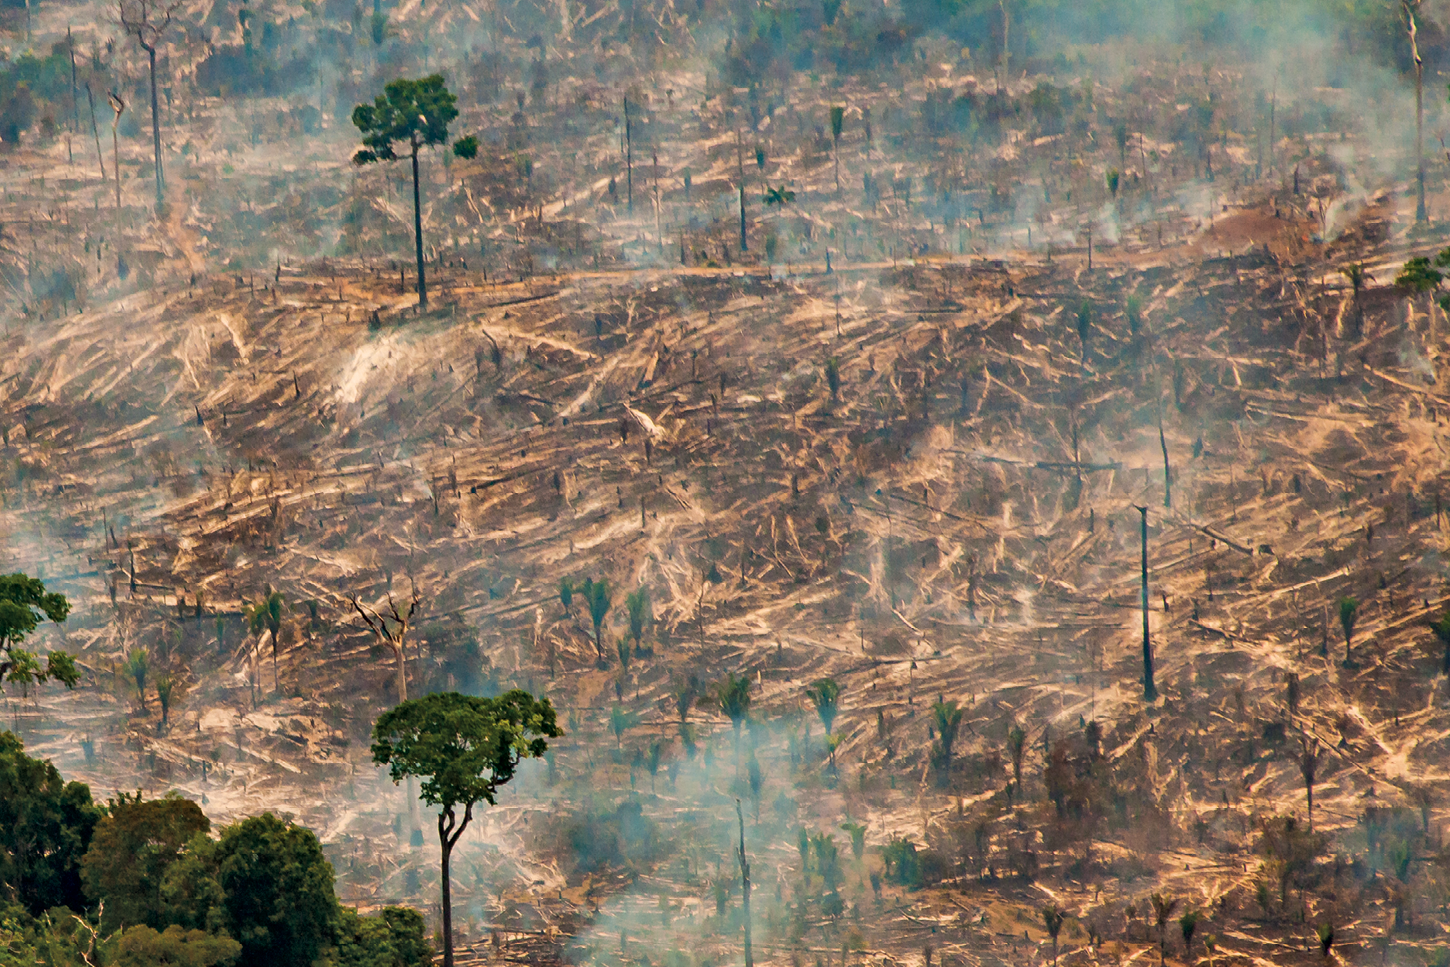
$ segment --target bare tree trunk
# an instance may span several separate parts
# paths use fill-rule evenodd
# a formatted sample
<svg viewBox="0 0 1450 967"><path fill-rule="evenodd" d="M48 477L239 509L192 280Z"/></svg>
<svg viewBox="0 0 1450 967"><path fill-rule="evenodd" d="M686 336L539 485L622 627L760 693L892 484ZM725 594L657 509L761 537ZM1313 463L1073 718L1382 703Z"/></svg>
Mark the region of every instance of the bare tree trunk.
<svg viewBox="0 0 1450 967"><path fill-rule="evenodd" d="M1141 516L1141 602L1144 700L1149 702L1157 700L1157 692L1154 677L1154 663L1150 636L1148 582L1147 522L1146 520L1147 506L1137 507Z"/></svg>
<svg viewBox="0 0 1450 967"><path fill-rule="evenodd" d="M750 866L745 853L743 826L743 814L739 798L737 800L737 817L739 824L739 851L738 858L741 872L744 931L744 967L753 967L752 933L750 899L751 890L750 877Z"/></svg>
<svg viewBox="0 0 1450 967"><path fill-rule="evenodd" d="M154 45L143 45L148 55L150 79L150 93L154 154L154 169L158 214L164 205L164 181L159 130L159 112L156 76L156 49Z"/></svg>
<svg viewBox="0 0 1450 967"><path fill-rule="evenodd" d="M97 152L99 168L104 188L105 175L102 151L95 113L93 94L89 79L84 83L87 94L94 139Z"/></svg>
<svg viewBox="0 0 1450 967"><path fill-rule="evenodd" d="M427 293L422 235L419 177L418 145L413 145L412 154L413 193L415 221L415 242L418 282L419 309L427 309Z"/></svg>

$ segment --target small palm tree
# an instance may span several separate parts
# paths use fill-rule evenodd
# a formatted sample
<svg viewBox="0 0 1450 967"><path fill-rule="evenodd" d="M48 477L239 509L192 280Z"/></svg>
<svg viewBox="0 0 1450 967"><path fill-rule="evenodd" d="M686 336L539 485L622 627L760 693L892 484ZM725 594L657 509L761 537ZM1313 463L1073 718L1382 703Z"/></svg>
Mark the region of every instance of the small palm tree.
<svg viewBox="0 0 1450 967"><path fill-rule="evenodd" d="M841 686L831 678L822 678L806 688L806 694L822 722L824 728L830 756L830 767L833 774L836 770L834 758L835 745L832 741L833 724L838 712Z"/></svg>
<svg viewBox="0 0 1450 967"><path fill-rule="evenodd" d="M1327 921L1316 926L1316 935L1320 945L1322 955L1327 961L1335 939L1335 933L1333 925Z"/></svg>
<svg viewBox="0 0 1450 967"><path fill-rule="evenodd" d="M842 688L837 682L829 678L822 678L806 688L806 693L821 720L827 735L832 733L834 720L838 713L839 698Z"/></svg>
<svg viewBox="0 0 1450 967"><path fill-rule="evenodd" d="M1197 911L1188 911L1179 918L1179 925L1185 947L1185 956L1188 957L1191 953L1191 944L1200 916Z"/></svg>
<svg viewBox="0 0 1450 967"><path fill-rule="evenodd" d="M1020 789L1022 781L1022 765L1025 752L1027 733L1018 725L1014 723L1008 731L1007 740L1014 776L1014 785Z"/></svg>
<svg viewBox="0 0 1450 967"><path fill-rule="evenodd" d="M687 724L690 711L700 696L701 688L698 678L692 672L686 680L676 685L673 692L674 704L682 725Z"/></svg>
<svg viewBox="0 0 1450 967"><path fill-rule="evenodd" d="M1346 657L1344 663L1346 667L1352 666L1352 637L1357 617L1359 603L1354 597L1346 596L1340 598L1338 605L1339 619L1346 643Z"/></svg>
<svg viewBox="0 0 1450 967"><path fill-rule="evenodd" d="M588 606L594 629L596 652L600 662L605 664L605 657L602 648L602 626L611 608L611 593L606 580L601 579L597 581L587 578L578 589Z"/></svg>
<svg viewBox="0 0 1450 967"><path fill-rule="evenodd" d="M731 720L734 733L734 740L738 765L741 727L748 718L751 702L749 677L738 677L732 672L728 672L726 677L717 682L714 690L716 702L721 711Z"/></svg>
<svg viewBox="0 0 1450 967"><path fill-rule="evenodd" d="M1171 898L1159 893L1153 893L1150 898L1153 907L1155 920L1159 932L1160 942L1160 967L1166 963L1166 925L1179 904L1179 900Z"/></svg>
<svg viewBox="0 0 1450 967"><path fill-rule="evenodd" d="M1127 295L1125 303L1124 313L1130 329L1130 333L1135 336L1139 333L1142 325L1142 298L1135 293Z"/></svg>
<svg viewBox="0 0 1450 967"><path fill-rule="evenodd" d="M825 365L825 375L833 400L838 400L841 381L840 363L837 357L829 357Z"/></svg>
<svg viewBox="0 0 1450 967"><path fill-rule="evenodd" d="M568 577L560 578L559 587L559 598L567 616L572 614L572 606L574 591L574 587L572 582Z"/></svg>
<svg viewBox="0 0 1450 967"><path fill-rule="evenodd" d="M259 635L264 631L269 632L271 636L271 647L274 670L274 692L280 692L278 681L278 655L282 613L285 599L281 593L265 587L263 596L248 609L247 615L251 632Z"/></svg>
<svg viewBox="0 0 1450 967"><path fill-rule="evenodd" d="M147 650L143 647L130 651L127 655L124 668L128 676L134 681L142 710L146 710L146 683L149 672L149 656Z"/></svg>
<svg viewBox="0 0 1450 967"><path fill-rule="evenodd" d="M162 713L162 719L160 725L161 730L165 731L169 725L169 711L172 706L180 697L180 684L178 678L167 672L156 679L156 689Z"/></svg>
<svg viewBox="0 0 1450 967"><path fill-rule="evenodd" d="M934 756L939 771L940 781L945 783L949 776L954 744L960 725L963 713L955 701L944 701L940 699L932 705L932 713L938 737Z"/></svg>
<svg viewBox="0 0 1450 967"><path fill-rule="evenodd" d="M1052 940L1053 948L1053 962L1055 966L1058 961L1058 944L1060 932L1068 916L1058 905L1054 904L1045 907L1040 911L1044 926Z"/></svg>
<svg viewBox="0 0 1450 967"><path fill-rule="evenodd" d="M650 610L648 590L644 586L626 596L626 604L629 620L630 636L634 640L636 652L640 649L640 645L645 627L650 617Z"/></svg>
<svg viewBox="0 0 1450 967"><path fill-rule="evenodd" d="M630 728L638 724L639 718L636 714L617 704L612 707L610 718L610 729L616 736L617 746L622 746L622 736Z"/></svg>
<svg viewBox="0 0 1450 967"><path fill-rule="evenodd" d="M1316 739L1306 738L1301 741L1301 749L1298 758L1298 763L1306 789L1308 821L1308 829L1312 834L1313 828L1313 789L1317 779L1317 774L1321 761L1321 750Z"/></svg>

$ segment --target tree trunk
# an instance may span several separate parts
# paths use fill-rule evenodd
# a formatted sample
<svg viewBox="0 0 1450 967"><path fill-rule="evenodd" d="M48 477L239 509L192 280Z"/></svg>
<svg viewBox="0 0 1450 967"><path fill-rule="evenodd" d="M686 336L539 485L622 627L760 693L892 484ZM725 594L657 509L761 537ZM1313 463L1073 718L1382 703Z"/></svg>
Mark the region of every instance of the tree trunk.
<svg viewBox="0 0 1450 967"><path fill-rule="evenodd" d="M633 208L632 183L632 130L627 96L623 101L626 143L627 185L627 211L632 214Z"/></svg>
<svg viewBox="0 0 1450 967"><path fill-rule="evenodd" d="M427 309L427 293L422 235L418 151L418 146L414 145L412 151L413 199L414 203L415 241L418 282L419 309Z"/></svg>
<svg viewBox="0 0 1450 967"><path fill-rule="evenodd" d="M150 94L153 135L155 184L158 213L164 205L164 181L159 130L159 112L156 76L156 51L154 46L144 46L148 54L150 77Z"/></svg>
<svg viewBox="0 0 1450 967"><path fill-rule="evenodd" d="M745 201L745 188L742 180L739 190L740 218L740 252L747 252L746 218Z"/></svg>
<svg viewBox="0 0 1450 967"><path fill-rule="evenodd" d="M399 704L408 700L407 691L404 654L402 643L398 642L394 647L396 662L396 684Z"/></svg>
<svg viewBox="0 0 1450 967"><path fill-rule="evenodd" d="M1423 149L1423 99L1422 95L1423 63L1416 54L1416 126L1417 197L1416 222L1422 224L1428 221L1425 188L1425 167Z"/></svg>
<svg viewBox="0 0 1450 967"><path fill-rule="evenodd" d="M89 79L84 84L88 97L88 104L92 123L93 133L98 159L98 164L103 185L106 179L101 144L99 140L98 125L96 119L93 93L91 89Z"/></svg>
<svg viewBox="0 0 1450 967"><path fill-rule="evenodd" d="M1313 783L1306 783L1307 808L1308 818L1308 830L1312 835L1313 829Z"/></svg>
<svg viewBox="0 0 1450 967"><path fill-rule="evenodd" d="M1148 567L1146 507L1139 507L1141 518L1141 601L1144 699L1151 702L1156 700L1157 693L1154 677L1153 658L1150 635L1148 585Z"/></svg>
<svg viewBox="0 0 1450 967"><path fill-rule="evenodd" d="M450 864L452 844L444 825L444 815L440 814L438 821L439 825L441 852L441 890L443 950L443 967L453 967L453 941L452 934Z"/></svg>
<svg viewBox="0 0 1450 967"><path fill-rule="evenodd" d="M744 927L744 967L753 967L752 933L750 899L751 888L750 881L750 866L745 853L743 828L743 815L740 802L737 798L737 816L739 824L739 860L742 883L742 904Z"/></svg>
<svg viewBox="0 0 1450 967"><path fill-rule="evenodd" d="M1164 503L1165 508L1171 508L1171 470L1162 419L1161 399L1158 410L1158 428L1164 465L1165 494Z"/></svg>

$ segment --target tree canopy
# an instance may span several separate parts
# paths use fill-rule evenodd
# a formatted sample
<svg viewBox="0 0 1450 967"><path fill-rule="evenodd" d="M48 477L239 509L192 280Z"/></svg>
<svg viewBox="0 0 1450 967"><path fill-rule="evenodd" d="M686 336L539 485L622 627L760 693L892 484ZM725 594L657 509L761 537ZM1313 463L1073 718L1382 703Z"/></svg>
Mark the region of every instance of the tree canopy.
<svg viewBox="0 0 1450 967"><path fill-rule="evenodd" d="M21 573L0 576L0 681L10 681L25 687L33 683L41 683L53 678L72 688L79 680L80 674L72 657L62 652L54 651L49 654L44 668L36 655L20 646L45 618L57 623L64 621L70 612L70 603L62 594L46 591L43 582Z"/></svg>
<svg viewBox="0 0 1450 967"><path fill-rule="evenodd" d="M210 833L211 824L198 805L173 792L160 799L143 800L139 792L133 795L122 794L107 804L107 814L95 827L91 847L83 858L82 873L87 899L104 904L104 925L110 926L143 924L160 931L177 922L161 891L169 868L181 858L194 835Z"/></svg>
<svg viewBox="0 0 1450 967"><path fill-rule="evenodd" d="M224 893L223 918L227 931L242 945L239 967L312 967L332 938L339 910L333 891L334 873L313 831L285 821L268 812L225 828L217 848L217 878Z"/></svg>
<svg viewBox="0 0 1450 967"><path fill-rule="evenodd" d="M358 165L397 160L400 156L395 152L394 144L403 143L409 146L409 154L415 154L421 148L443 144L448 138L448 126L458 115L455 96L447 90L442 74L434 74L417 80L398 78L386 84L383 94L377 96L372 104L360 104L353 110L352 121L362 134L363 147L353 155L353 162ZM477 140L469 138L461 140L455 151L465 157L470 146L476 154Z"/></svg>
<svg viewBox="0 0 1450 967"><path fill-rule="evenodd" d="M497 789L511 780L519 762L525 758L542 756L548 745L545 739L562 735L551 702L537 699L522 690L513 690L495 698L471 697L454 692L433 694L403 703L381 716L375 725L371 750L376 763L389 766L391 778L397 783L410 776L421 778L420 795L430 805L445 807L483 802L494 803Z"/></svg>
<svg viewBox="0 0 1450 967"><path fill-rule="evenodd" d="M52 763L28 757L20 740L12 732L0 732L0 896L13 897L34 916L56 906L84 909L80 866L102 813L85 784L64 781Z"/></svg>

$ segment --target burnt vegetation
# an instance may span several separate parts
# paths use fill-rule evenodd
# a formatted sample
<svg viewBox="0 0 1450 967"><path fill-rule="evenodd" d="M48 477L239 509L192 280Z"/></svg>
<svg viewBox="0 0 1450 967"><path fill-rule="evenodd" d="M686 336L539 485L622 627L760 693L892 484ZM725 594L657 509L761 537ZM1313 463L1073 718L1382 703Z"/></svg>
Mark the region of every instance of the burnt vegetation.
<svg viewBox="0 0 1450 967"><path fill-rule="evenodd" d="M428 956L423 919L451 962L572 962L625 967L903 963L940 967L1036 962L1381 962L1442 967L1450 857L1444 845L1450 658L1443 466L1450 156L1434 148L1447 115L1440 91L1415 87L1450 58L1443 30L1414 3L1249 11L1217 4L813 3L355 4L338 0L90 11L44 0L0 11L11 54L0 66L0 342L0 515L12 563L70 602L4 638L7 728L0 756L65 822L15 834L0 855L0 940L69 963L292 963L250 927L248 903L286 907L267 869L228 882L223 859L252 842L316 887L292 915L297 962L415 964ZM438 761L402 743L437 724L391 709L531 707L552 702L512 781L437 792ZM166 846L141 873L110 861L147 837ZM104 789L144 790L100 805L61 775ZM376 762L379 720L395 731Z"/></svg>

